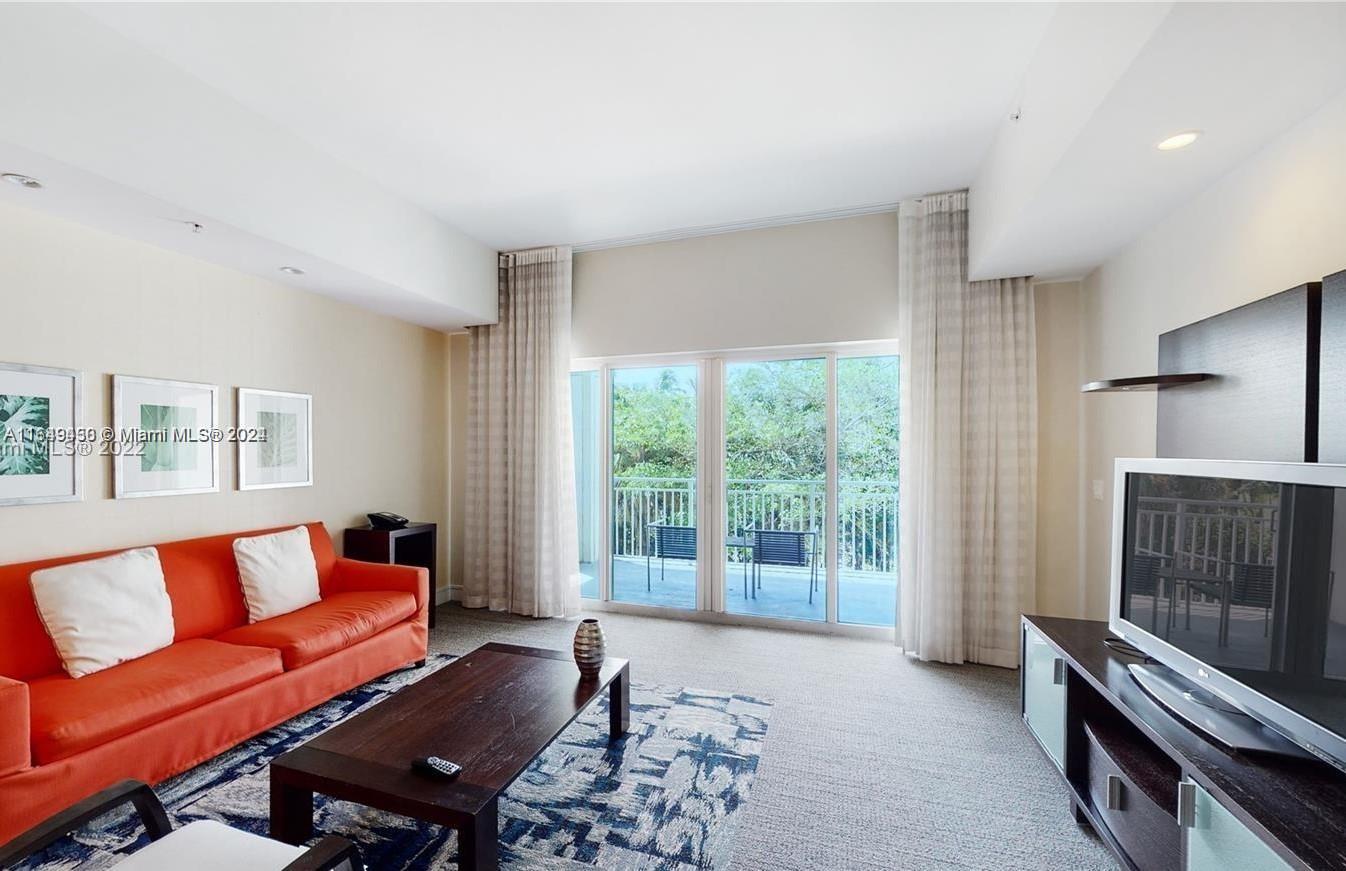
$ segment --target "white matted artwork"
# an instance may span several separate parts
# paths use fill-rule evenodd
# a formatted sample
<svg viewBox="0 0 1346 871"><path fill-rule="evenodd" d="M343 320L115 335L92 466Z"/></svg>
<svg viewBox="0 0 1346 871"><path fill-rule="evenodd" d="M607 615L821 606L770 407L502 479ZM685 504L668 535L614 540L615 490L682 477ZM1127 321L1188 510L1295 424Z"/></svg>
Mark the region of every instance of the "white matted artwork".
<svg viewBox="0 0 1346 871"><path fill-rule="evenodd" d="M218 423L218 389L216 385L113 375L114 496L123 498L219 492L218 443L223 436Z"/></svg>
<svg viewBox="0 0 1346 871"><path fill-rule="evenodd" d="M0 506L82 500L82 458L76 449L77 430L81 428L82 374L78 371L0 362Z"/></svg>
<svg viewBox="0 0 1346 871"><path fill-rule="evenodd" d="M247 388L237 388L238 484L240 490L312 486L313 478L312 397L308 394Z"/></svg>

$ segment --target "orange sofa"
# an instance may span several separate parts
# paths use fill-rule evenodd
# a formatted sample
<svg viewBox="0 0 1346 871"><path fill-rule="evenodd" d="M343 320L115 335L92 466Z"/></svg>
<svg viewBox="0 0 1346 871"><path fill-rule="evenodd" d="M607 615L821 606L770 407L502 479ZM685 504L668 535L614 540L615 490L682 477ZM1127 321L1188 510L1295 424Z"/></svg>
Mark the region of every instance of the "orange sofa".
<svg viewBox="0 0 1346 871"><path fill-rule="evenodd" d="M127 778L156 783L357 685L427 657L429 590L426 569L337 559L324 525L307 524L317 566L322 600L292 613L249 625L232 547L235 538L281 530L258 530L157 545L175 621L175 643L143 657L76 680L67 676L35 608L28 579L34 570L106 555L112 551L0 567L0 844L87 795Z"/></svg>

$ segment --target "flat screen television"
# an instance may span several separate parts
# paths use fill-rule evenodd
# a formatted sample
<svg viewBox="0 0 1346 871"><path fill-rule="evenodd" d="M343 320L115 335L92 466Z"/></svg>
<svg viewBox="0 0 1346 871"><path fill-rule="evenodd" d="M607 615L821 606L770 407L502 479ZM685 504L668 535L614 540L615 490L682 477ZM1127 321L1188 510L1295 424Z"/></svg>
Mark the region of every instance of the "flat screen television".
<svg viewBox="0 0 1346 871"><path fill-rule="evenodd" d="M1346 465L1171 459L1118 459L1115 466L1110 629L1189 682L1330 763L1346 769Z"/></svg>

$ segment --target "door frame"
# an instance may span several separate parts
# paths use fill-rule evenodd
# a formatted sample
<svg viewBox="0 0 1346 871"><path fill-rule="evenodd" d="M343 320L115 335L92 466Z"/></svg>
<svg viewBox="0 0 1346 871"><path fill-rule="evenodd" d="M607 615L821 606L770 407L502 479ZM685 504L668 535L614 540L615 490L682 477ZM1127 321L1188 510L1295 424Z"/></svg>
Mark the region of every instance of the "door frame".
<svg viewBox="0 0 1346 871"><path fill-rule="evenodd" d="M839 566L838 551L837 360L850 357L901 356L896 340L877 340L837 343L577 358L572 360L570 372L598 371L599 390L598 451L602 493L599 534L601 558L598 562L600 599L581 599L582 609L721 624L768 627L821 634L893 640L897 627L838 623ZM724 405L724 370L727 363L771 362L794 359L824 359L826 368L826 416L825 563L827 608L825 621L771 617L727 612L726 607L725 561L715 556L724 552L724 482L725 478ZM698 550L695 610L613 601L611 572L612 494L611 372L618 369L697 365L697 472Z"/></svg>

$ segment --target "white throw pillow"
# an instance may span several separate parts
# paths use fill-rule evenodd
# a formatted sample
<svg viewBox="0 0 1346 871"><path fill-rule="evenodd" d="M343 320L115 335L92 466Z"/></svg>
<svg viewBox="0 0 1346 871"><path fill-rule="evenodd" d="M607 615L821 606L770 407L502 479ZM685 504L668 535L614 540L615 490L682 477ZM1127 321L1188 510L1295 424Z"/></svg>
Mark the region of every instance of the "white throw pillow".
<svg viewBox="0 0 1346 871"><path fill-rule="evenodd" d="M280 533L236 539L233 545L250 622L254 623L290 612L319 601L320 597L316 565L307 528L302 526Z"/></svg>
<svg viewBox="0 0 1346 871"><path fill-rule="evenodd" d="M157 550L152 547L130 550L99 559L63 565L33 572L30 579L35 604L67 673L76 679L142 656L174 643L174 619Z"/></svg>

